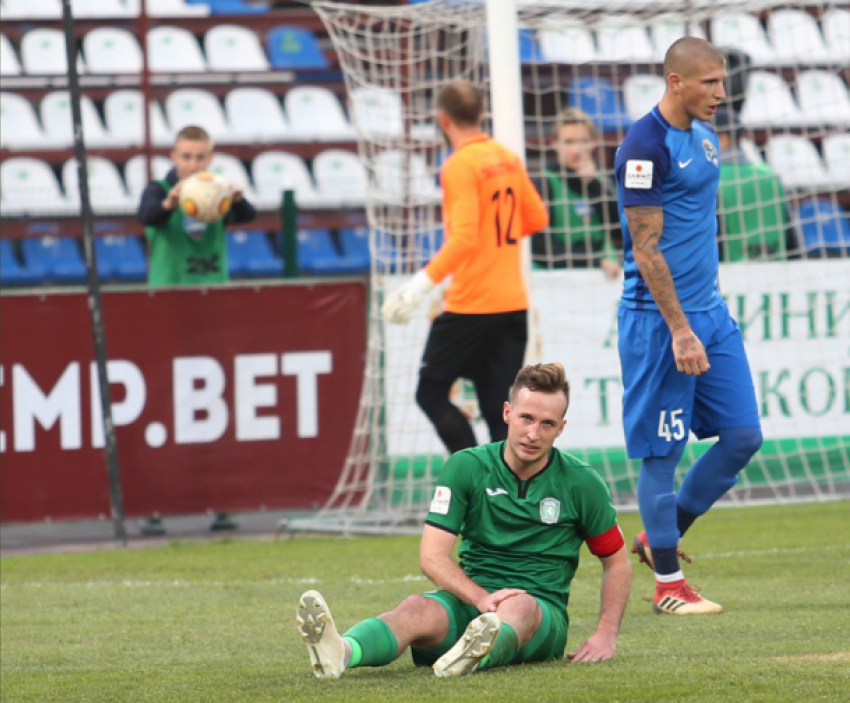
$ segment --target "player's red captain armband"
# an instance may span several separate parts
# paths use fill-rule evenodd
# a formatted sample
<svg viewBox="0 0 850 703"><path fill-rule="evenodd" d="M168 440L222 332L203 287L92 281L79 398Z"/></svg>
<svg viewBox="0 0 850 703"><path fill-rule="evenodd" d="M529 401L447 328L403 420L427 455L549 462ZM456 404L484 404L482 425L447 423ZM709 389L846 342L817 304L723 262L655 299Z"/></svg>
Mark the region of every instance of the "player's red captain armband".
<svg viewBox="0 0 850 703"><path fill-rule="evenodd" d="M615 524L610 530L596 536L585 539L591 552L596 556L602 558L610 556L620 550L625 544L624 537L619 525Z"/></svg>

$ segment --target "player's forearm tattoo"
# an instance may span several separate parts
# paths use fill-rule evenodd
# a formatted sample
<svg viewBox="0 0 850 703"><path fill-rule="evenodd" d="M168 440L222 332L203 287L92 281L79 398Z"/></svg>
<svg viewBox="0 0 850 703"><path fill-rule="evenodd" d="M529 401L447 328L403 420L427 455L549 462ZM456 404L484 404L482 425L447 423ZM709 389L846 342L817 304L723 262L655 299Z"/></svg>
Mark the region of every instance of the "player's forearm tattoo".
<svg viewBox="0 0 850 703"><path fill-rule="evenodd" d="M663 230L663 208L655 206L633 206L625 209L627 220L633 243L634 258L640 272L671 331L685 327L689 324L680 304L668 265L660 249L660 240Z"/></svg>

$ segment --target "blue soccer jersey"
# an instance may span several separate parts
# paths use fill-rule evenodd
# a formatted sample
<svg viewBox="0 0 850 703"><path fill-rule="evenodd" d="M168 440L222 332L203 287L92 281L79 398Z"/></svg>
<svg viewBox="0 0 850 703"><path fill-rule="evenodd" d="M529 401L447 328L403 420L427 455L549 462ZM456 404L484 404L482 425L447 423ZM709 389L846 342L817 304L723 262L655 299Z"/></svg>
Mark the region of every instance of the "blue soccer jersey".
<svg viewBox="0 0 850 703"><path fill-rule="evenodd" d="M668 264L681 306L685 312L707 311L719 304L721 299L717 286L718 263L716 205L720 172L718 139L709 123L694 121L690 130L680 130L666 121L657 107L633 124L618 150L615 160L619 212L624 240L624 286L621 304L625 308L657 310L657 306L636 264L625 209L632 206L655 206L663 208L663 230L659 247Z"/></svg>

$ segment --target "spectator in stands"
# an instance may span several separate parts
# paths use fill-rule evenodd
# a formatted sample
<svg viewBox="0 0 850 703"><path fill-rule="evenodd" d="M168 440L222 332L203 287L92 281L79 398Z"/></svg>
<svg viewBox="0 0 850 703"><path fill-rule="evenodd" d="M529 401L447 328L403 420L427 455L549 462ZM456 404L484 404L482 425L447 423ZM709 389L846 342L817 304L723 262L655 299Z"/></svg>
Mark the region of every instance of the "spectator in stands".
<svg viewBox="0 0 850 703"><path fill-rule="evenodd" d="M228 278L226 239L226 225L248 223L256 217L256 211L237 188L232 188L232 208L226 217L217 223L207 224L193 220L185 215L179 205L179 195L182 184L186 178L208 168L213 156L213 143L208 133L199 126L186 126L178 133L171 156L174 166L163 179L150 182L143 192L137 218L144 227L149 246L149 286L153 288L197 284L214 284L226 282ZM211 530L231 530L238 526L228 513L219 513L211 526ZM149 535L163 534L165 530L158 515L154 515L143 524L142 533Z"/></svg>
<svg viewBox="0 0 850 703"><path fill-rule="evenodd" d="M617 250L623 245L617 208L616 189L609 179L600 172L594 160L594 151L598 145L596 127L588 114L577 108L566 108L557 119L555 133L557 157L545 166L539 189L549 208L550 224L547 230L534 236L532 240L532 258L535 268L600 267L608 278L618 278L622 268Z"/></svg>
<svg viewBox="0 0 850 703"><path fill-rule="evenodd" d="M734 110L719 107L714 119L719 142L721 163L718 218L718 233L721 261L733 261L786 258L788 252L795 249L796 245L785 203L785 194L778 178L770 166L761 162L753 162L739 146L739 127Z"/></svg>

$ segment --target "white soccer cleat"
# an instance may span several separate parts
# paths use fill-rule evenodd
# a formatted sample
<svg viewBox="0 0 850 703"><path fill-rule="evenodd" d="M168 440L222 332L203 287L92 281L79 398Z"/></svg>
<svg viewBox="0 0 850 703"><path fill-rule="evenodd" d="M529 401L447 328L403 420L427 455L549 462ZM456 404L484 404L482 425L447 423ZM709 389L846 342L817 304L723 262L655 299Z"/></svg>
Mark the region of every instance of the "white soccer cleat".
<svg viewBox="0 0 850 703"><path fill-rule="evenodd" d="M297 625L299 633L308 650L314 675L318 678L339 679L345 670L345 650L343 641L336 628L330 611L323 597L318 591L310 590L302 594L299 600L297 615Z"/></svg>
<svg viewBox="0 0 850 703"><path fill-rule="evenodd" d="M474 672L478 667L483 659L489 654L499 635L501 627L501 619L494 613L484 613L470 622L463 635L453 647L441 657L437 661L432 667L437 677L447 677L464 675Z"/></svg>

